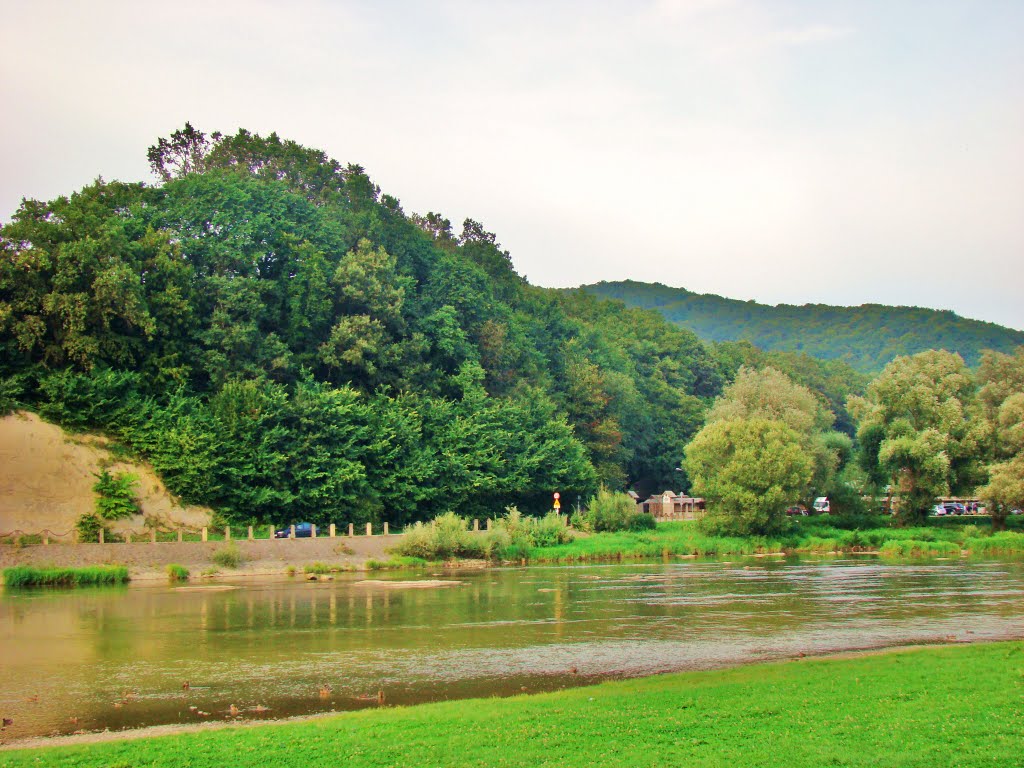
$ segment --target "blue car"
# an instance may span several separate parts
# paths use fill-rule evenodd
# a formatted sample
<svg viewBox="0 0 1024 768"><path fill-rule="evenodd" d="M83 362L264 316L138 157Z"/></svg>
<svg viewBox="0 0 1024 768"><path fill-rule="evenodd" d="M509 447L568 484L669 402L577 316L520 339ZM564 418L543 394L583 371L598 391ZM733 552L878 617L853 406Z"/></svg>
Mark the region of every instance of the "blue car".
<svg viewBox="0 0 1024 768"><path fill-rule="evenodd" d="M295 538L308 537L312 537L313 529L313 524L306 522L295 524ZM275 530L274 538L289 538L291 534L290 526L276 531Z"/></svg>

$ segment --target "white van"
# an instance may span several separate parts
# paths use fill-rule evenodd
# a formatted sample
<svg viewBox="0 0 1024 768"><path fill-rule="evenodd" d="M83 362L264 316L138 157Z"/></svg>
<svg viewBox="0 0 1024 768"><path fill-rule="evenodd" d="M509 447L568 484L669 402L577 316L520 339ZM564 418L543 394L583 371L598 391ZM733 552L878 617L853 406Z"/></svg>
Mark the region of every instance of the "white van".
<svg viewBox="0 0 1024 768"><path fill-rule="evenodd" d="M828 497L817 497L813 503L813 511L818 514L830 513L830 505Z"/></svg>

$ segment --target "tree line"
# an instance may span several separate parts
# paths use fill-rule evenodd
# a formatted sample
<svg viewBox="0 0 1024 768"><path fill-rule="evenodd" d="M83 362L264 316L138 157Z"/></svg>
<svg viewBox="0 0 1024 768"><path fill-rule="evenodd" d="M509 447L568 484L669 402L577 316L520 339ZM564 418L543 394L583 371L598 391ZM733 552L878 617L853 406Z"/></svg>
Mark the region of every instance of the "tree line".
<svg viewBox="0 0 1024 768"><path fill-rule="evenodd" d="M867 512L871 499L892 499L899 523L922 524L940 496L979 496L987 506L996 529L1002 529L1012 509L1024 507L1024 346L1009 354L984 350L978 370L972 372L958 354L933 350L895 359L868 385L863 395L851 395L847 408L857 424L856 440L834 429L834 418L810 392L774 368L743 368L708 413L705 425L685 450L685 464L693 479L694 491L708 498L710 527L741 533L773 533L784 527L786 506L815 494L831 496L832 512L849 515Z"/></svg>

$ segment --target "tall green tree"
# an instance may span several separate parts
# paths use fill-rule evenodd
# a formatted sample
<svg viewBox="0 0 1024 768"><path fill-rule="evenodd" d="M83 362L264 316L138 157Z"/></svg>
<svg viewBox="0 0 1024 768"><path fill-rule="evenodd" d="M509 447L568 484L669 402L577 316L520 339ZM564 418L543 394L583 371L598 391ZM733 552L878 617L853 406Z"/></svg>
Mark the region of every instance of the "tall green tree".
<svg viewBox="0 0 1024 768"><path fill-rule="evenodd" d="M813 472L813 462L803 449L800 435L782 421L755 417L717 420L707 425L687 447L684 464L693 484L693 491L706 499L708 510L706 524L715 530L744 535L763 535L775 533L785 525L785 508L804 492Z"/></svg>
<svg viewBox="0 0 1024 768"><path fill-rule="evenodd" d="M952 492L971 492L979 477L979 433L970 415L975 389L971 373L958 355L942 351L928 351L909 357L898 357L869 385L865 398L851 398L850 409L859 421L858 435L863 450L878 453L864 457L865 466L876 465L900 497L899 516L906 523L920 522L925 518L936 497Z"/></svg>

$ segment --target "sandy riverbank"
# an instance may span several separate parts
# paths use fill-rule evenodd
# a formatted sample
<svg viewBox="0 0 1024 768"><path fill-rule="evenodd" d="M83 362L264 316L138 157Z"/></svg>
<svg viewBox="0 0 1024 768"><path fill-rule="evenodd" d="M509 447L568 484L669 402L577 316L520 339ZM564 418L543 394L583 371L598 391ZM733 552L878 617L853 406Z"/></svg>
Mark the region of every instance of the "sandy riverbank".
<svg viewBox="0 0 1024 768"><path fill-rule="evenodd" d="M173 563L186 567L195 577L208 569L217 568L213 558L214 553L228 544L221 542L183 542L83 544L55 544L24 547L0 545L0 568L21 565L68 567L111 564L126 565L133 580L167 579L166 566ZM386 560L389 556L386 550L397 542L399 535L365 536L285 540L238 540L230 543L241 553L243 560L237 569L219 569L234 575L265 575L286 573L290 566L301 572L304 565L318 562L350 569L361 569L369 559Z"/></svg>

